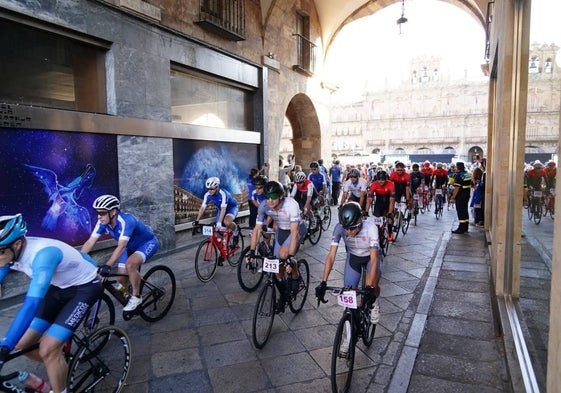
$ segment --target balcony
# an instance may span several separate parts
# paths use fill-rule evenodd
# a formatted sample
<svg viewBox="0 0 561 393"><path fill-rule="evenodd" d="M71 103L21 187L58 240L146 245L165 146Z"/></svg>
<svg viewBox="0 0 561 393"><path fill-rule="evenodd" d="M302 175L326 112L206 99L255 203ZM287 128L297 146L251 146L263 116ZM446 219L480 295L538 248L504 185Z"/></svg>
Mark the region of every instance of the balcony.
<svg viewBox="0 0 561 393"><path fill-rule="evenodd" d="M309 40L305 37L299 34L293 34L297 39L297 64L292 67L295 71L310 77L313 76L315 68L316 54L316 45Z"/></svg>
<svg viewBox="0 0 561 393"><path fill-rule="evenodd" d="M205 30L210 31L228 40L235 41L241 41L245 40L245 0L200 0L200 5L199 20L194 22Z"/></svg>

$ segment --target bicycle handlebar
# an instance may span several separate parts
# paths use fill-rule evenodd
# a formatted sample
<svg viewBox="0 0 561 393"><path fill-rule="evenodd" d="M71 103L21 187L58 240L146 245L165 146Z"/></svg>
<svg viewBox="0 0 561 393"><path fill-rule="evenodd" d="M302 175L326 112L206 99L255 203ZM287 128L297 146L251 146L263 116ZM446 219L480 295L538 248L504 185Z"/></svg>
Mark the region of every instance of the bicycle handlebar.
<svg viewBox="0 0 561 393"><path fill-rule="evenodd" d="M331 291L333 295L338 295L346 291L350 291L351 290L355 291L358 295L365 295L370 292L369 291L364 289L356 289L349 286L344 287L326 286L325 290L327 291ZM321 303L325 304L329 302L328 301L325 297L319 298L318 296L318 308L320 304Z"/></svg>

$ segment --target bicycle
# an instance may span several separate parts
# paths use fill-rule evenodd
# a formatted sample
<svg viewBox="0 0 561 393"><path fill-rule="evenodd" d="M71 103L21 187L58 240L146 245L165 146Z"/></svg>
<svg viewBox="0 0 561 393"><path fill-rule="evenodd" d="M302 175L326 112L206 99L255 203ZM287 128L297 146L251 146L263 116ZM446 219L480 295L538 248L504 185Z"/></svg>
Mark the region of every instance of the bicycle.
<svg viewBox="0 0 561 393"><path fill-rule="evenodd" d="M321 226L323 231L328 231L332 218L331 209L327 198L320 194L319 198L319 202L317 207L314 212L314 215L317 212L320 218Z"/></svg>
<svg viewBox="0 0 561 393"><path fill-rule="evenodd" d="M543 211L542 198L543 194L541 190L532 190L530 196L529 205L527 210L528 212L528 216L529 220L533 220L537 226L541 221Z"/></svg>
<svg viewBox="0 0 561 393"><path fill-rule="evenodd" d="M384 257L388 255L390 246L393 241L389 239L390 235L390 230L389 230L386 216L378 217L374 215L373 222L378 226L379 244L380 248Z"/></svg>
<svg viewBox="0 0 561 393"><path fill-rule="evenodd" d="M425 210L428 212L430 211L431 199L432 195L429 189L426 185L422 197L422 202L421 213L424 214Z"/></svg>
<svg viewBox="0 0 561 393"><path fill-rule="evenodd" d="M207 237L198 246L195 256L195 271L199 280L204 283L209 282L215 274L217 266L222 266L224 260L227 260L231 267L236 267L239 261L240 256L244 247L244 237L240 228L239 230L238 243L234 245L234 239L233 232L228 228L223 227L219 228L215 225L205 225L199 224L193 226L192 234L196 235L202 227L202 234Z"/></svg>
<svg viewBox="0 0 561 393"><path fill-rule="evenodd" d="M313 212L311 216L303 216L303 219L306 220L307 232L305 237L302 241L302 244L307 238L312 245L314 245L318 243L321 237L323 230L321 223L321 218L317 212Z"/></svg>
<svg viewBox="0 0 561 393"><path fill-rule="evenodd" d="M549 212L551 218L554 219L555 195L555 189L550 187L549 192L546 192L543 199L544 199L543 204L544 208L543 209L543 214L544 218Z"/></svg>
<svg viewBox="0 0 561 393"><path fill-rule="evenodd" d="M371 308L365 306L365 296L367 292L365 289L365 275L363 266L362 273L362 280L361 289L353 289L349 287L337 287L329 286L325 288L331 292L338 297L338 304L344 308L344 312L338 324L333 345L331 357L331 379L332 391L335 393L345 393L349 391L354 368L355 348L360 337L364 345L369 348L372 343L376 328L376 324L373 324L370 319ZM320 303L327 303L326 299L318 299L318 308ZM344 347L346 343L349 347Z"/></svg>
<svg viewBox="0 0 561 393"><path fill-rule="evenodd" d="M260 349L264 347L271 333L275 315L284 312L286 306L288 305L291 311L295 314L299 313L302 309L308 294L310 277L308 263L304 258L297 261L293 258L288 260L270 259L257 256L256 258L263 258L263 269L268 275L267 281L260 291L254 310L252 325L252 339L256 348ZM283 278L279 279L276 275L282 266L289 266L298 270L299 275L295 284L286 269Z"/></svg>
<svg viewBox="0 0 561 393"><path fill-rule="evenodd" d="M241 288L247 292L252 292L256 290L262 281L265 274L262 267L263 258L271 258L273 251L270 242L273 240L274 232L267 231L266 234L262 233L261 238L256 249L256 253L262 258L256 258L249 260L248 255L250 251L250 247L248 246L244 249L240 257L237 267L237 277Z"/></svg>
<svg viewBox="0 0 561 393"><path fill-rule="evenodd" d="M442 217L443 211L444 201L444 197L442 188L439 188L435 189L435 208L434 213L435 211L435 216L437 220Z"/></svg>
<svg viewBox="0 0 561 393"><path fill-rule="evenodd" d="M419 203L419 196L416 192L414 195L413 193L413 218L414 224L416 227L417 223L417 218L420 210Z"/></svg>
<svg viewBox="0 0 561 393"><path fill-rule="evenodd" d="M141 277L140 292L142 299L142 303L133 311L123 311L123 319L127 321L138 315L144 320L148 322L155 322L160 320L167 315L174 301L176 292L176 280L173 272L169 267L162 265L156 265L149 269L148 272ZM112 273L101 282L105 290L102 296L88 311L80 327L76 330L75 334L83 336L87 336L100 326L115 324L115 306L109 294L111 294L115 300L123 306L127 305L131 291L130 288L124 287L118 290L115 286L117 283L116 277L129 277L125 274Z"/></svg>
<svg viewBox="0 0 561 393"><path fill-rule="evenodd" d="M76 334L64 345L63 352L68 365L68 373L66 381L66 388L68 392L79 393L93 392L98 393L118 393L123 389L129 372L131 360L131 341L124 329L114 326L105 326L83 337ZM21 392L26 391L9 382L17 378L20 372L14 372L0 376L0 392ZM6 363L39 348L39 342L26 348L14 351L8 356ZM73 346L78 347L73 351Z"/></svg>

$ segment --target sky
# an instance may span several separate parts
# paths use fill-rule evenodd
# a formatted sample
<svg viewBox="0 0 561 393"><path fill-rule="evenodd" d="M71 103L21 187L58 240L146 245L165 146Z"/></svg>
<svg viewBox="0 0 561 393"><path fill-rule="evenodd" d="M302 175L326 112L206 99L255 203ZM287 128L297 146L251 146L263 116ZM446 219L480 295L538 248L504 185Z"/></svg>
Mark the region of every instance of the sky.
<svg viewBox="0 0 561 393"><path fill-rule="evenodd" d="M483 28L474 18L458 7L438 0L405 0L405 16L409 21L402 25L402 35L396 22L402 12L402 3L396 3L344 27L335 40L328 54L325 70L325 79L340 88L336 94L341 97L357 97L365 90L376 90L388 87L395 87L410 77L410 63L412 58L424 56L439 56L442 60L440 72L442 77L457 80L465 79L475 81L484 79L480 65L484 63L485 35ZM561 47L561 25L557 19L561 12L561 0L532 0L532 15L531 42L549 43L554 42ZM558 56L558 64L561 64L561 56Z"/></svg>

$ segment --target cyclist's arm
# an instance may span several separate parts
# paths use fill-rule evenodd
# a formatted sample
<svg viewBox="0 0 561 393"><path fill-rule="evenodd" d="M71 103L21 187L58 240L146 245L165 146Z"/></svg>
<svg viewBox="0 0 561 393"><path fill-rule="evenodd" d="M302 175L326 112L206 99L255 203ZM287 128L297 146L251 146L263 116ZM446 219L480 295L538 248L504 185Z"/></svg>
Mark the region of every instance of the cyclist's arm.
<svg viewBox="0 0 561 393"><path fill-rule="evenodd" d="M81 249L81 252L87 254L90 252L97 241L98 240L98 236L96 236L92 235L84 244Z"/></svg>
<svg viewBox="0 0 561 393"><path fill-rule="evenodd" d="M32 267L31 282L22 306L16 315L10 326L6 335L0 342L0 346L6 346L12 351L33 320L50 285L51 280L58 265L61 262L63 255L62 251L56 247L46 247L38 252L32 263Z"/></svg>
<svg viewBox="0 0 561 393"><path fill-rule="evenodd" d="M366 286L372 286L374 287L378 285L379 278L378 275L378 268L379 260L378 249L373 246L370 250L370 261L371 265L365 281Z"/></svg>
<svg viewBox="0 0 561 393"><path fill-rule="evenodd" d="M224 218L226 214L227 208L227 206L221 206L220 209L220 213L219 220L215 223L220 226L221 226L223 222Z"/></svg>
<svg viewBox="0 0 561 393"><path fill-rule="evenodd" d="M262 225L260 222L256 222L256 223L252 231L250 243L250 250L255 252L257 244L259 236L262 230Z"/></svg>
<svg viewBox="0 0 561 393"><path fill-rule="evenodd" d="M335 261L336 255L338 248L338 244L334 244L332 243L330 247L329 251L325 259L322 280L327 282L334 263Z"/></svg>
<svg viewBox="0 0 561 393"><path fill-rule="evenodd" d="M300 225L298 221L292 221L290 225L290 229L291 237L289 248L289 255L295 255L298 249L299 241L299 227Z"/></svg>

